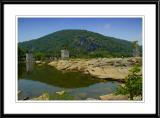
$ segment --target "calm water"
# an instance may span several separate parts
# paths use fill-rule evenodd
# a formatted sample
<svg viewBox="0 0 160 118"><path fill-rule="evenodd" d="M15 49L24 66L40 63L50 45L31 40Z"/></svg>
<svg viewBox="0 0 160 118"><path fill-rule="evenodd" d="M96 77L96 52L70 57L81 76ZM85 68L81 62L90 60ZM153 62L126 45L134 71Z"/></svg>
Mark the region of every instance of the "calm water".
<svg viewBox="0 0 160 118"><path fill-rule="evenodd" d="M92 77L88 75L83 74L79 72L66 72L60 71L56 69L53 67L43 64L44 65L39 65L31 63L19 63L18 68L18 90L23 91L19 94L18 98L19 100L23 99L27 97L31 98L36 97L41 95L45 92L47 92L50 94L54 94L59 91L65 91L69 94L73 96L75 100L81 100L89 98L97 98L101 95L108 94L112 93L117 87L120 83L113 81L103 81Z"/></svg>

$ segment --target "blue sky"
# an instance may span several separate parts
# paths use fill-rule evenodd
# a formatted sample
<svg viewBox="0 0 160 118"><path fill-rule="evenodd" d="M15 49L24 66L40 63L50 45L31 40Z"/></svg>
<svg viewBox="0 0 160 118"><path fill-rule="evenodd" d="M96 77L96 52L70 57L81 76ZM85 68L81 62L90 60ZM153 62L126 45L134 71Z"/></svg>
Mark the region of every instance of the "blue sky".
<svg viewBox="0 0 160 118"><path fill-rule="evenodd" d="M70 29L82 29L91 31L95 32L108 36L110 36L122 39L131 41L138 40L139 44L142 44L142 18L18 18L18 41L21 42L30 40L35 39L54 32L59 30Z"/></svg>

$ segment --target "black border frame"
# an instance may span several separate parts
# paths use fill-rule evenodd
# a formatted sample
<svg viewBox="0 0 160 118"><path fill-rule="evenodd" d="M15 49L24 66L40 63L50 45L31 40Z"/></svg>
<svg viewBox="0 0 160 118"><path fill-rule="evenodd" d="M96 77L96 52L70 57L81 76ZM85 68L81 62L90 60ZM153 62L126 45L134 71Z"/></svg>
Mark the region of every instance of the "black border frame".
<svg viewBox="0 0 160 118"><path fill-rule="evenodd" d="M114 118L121 117L133 117L131 118L138 117L145 117L143 118L150 117L152 118L159 117L159 78L159 55L160 51L159 46L160 46L159 35L159 20L160 2L157 0L147 0L141 1L137 0L131 1L124 0L126 1L114 0L107 1L105 0L67 0L69 1L63 0L40 0L23 0L25 1L19 0L16 1L12 0L4 0L0 2L0 4L1 10L0 8L1 17L0 15L1 20L0 24L1 28L0 37L1 35L0 44L0 70L1 80L0 78L1 83L1 87L0 88L1 92L0 96L1 98L1 102L0 109L1 107L0 113L0 117L13 117L11 116L18 117L32 117L30 116L37 117L116 117ZM4 111L4 84L3 86L4 80L4 39L4 5L6 4L155 4L156 6L156 48L155 46L156 50L156 114L5 114Z"/></svg>

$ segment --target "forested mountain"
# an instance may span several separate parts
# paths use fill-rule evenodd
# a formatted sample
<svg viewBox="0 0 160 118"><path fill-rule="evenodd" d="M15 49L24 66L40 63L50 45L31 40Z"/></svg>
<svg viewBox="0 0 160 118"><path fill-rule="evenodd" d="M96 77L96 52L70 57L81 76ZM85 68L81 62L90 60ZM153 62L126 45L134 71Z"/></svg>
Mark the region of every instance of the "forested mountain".
<svg viewBox="0 0 160 118"><path fill-rule="evenodd" d="M111 57L132 56L132 43L128 41L111 37L105 36L101 34L85 30L61 30L36 39L28 41L22 42L18 44L19 48L25 51L33 51L33 53L35 53L39 52L43 53L46 57L55 56L59 57L60 55L60 51L65 48L70 52L70 56L73 57ZM143 47L139 46L140 50L140 55Z"/></svg>

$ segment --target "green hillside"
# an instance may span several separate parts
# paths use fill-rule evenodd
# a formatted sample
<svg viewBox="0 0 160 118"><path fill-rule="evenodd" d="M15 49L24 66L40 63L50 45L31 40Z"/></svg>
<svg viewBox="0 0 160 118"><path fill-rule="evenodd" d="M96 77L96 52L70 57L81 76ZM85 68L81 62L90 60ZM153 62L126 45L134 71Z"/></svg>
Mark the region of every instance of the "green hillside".
<svg viewBox="0 0 160 118"><path fill-rule="evenodd" d="M112 37L105 36L97 33L85 30L61 30L36 39L24 42L22 42L18 44L20 49L24 50L24 52L29 50L34 52L32 53L35 53L40 52L45 54L46 57L55 56L59 57L60 55L60 50L65 48L68 50L69 50L71 58L72 57L111 57L132 56L132 46L131 42L124 40L119 39Z"/></svg>

